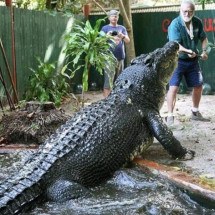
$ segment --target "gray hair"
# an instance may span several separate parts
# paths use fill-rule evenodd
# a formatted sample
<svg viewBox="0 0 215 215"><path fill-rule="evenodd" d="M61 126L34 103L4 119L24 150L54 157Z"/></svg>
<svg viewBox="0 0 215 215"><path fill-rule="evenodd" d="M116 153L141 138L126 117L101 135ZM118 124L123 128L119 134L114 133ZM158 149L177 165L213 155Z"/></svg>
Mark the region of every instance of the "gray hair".
<svg viewBox="0 0 215 215"><path fill-rule="evenodd" d="M119 16L119 11L115 10L110 10L108 14L109 18L111 16Z"/></svg>
<svg viewBox="0 0 215 215"><path fill-rule="evenodd" d="M195 9L195 2L192 0L183 0L181 1L181 5L184 4L188 4L192 5L194 11Z"/></svg>

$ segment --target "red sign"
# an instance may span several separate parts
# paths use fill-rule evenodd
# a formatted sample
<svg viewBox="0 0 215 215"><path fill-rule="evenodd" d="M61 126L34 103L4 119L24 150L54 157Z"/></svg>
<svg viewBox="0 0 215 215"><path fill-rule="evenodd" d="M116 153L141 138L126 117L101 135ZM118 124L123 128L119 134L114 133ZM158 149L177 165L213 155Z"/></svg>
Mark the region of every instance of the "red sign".
<svg viewBox="0 0 215 215"><path fill-rule="evenodd" d="M204 31L207 32L215 32L215 18L204 18L203 21ZM168 27L171 22L171 20L169 19L164 19L162 22L162 31L166 33L168 31Z"/></svg>

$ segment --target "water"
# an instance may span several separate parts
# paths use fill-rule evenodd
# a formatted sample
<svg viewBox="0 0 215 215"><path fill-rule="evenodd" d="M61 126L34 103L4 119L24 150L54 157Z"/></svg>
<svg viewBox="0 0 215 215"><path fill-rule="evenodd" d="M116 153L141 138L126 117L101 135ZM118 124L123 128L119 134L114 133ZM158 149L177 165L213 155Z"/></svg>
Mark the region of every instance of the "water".
<svg viewBox="0 0 215 215"><path fill-rule="evenodd" d="M72 200L62 203L45 203L39 206L32 211L27 213L29 215L138 215L136 214L156 215L215 215L215 210L202 207L194 201L186 194L174 186L163 179L148 172L144 172L140 167L136 166L128 169L123 169L117 172L116 173L113 178L106 183L92 189L89 197ZM20 155L2 155L0 158L0 163L1 169L0 180L4 178L13 171L20 168L19 163Z"/></svg>

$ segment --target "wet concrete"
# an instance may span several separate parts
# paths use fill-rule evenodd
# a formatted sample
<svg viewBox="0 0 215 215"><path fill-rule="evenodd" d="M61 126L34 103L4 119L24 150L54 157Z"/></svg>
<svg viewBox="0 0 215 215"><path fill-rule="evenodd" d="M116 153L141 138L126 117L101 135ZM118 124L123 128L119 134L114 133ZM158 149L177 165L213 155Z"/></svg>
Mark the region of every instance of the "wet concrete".
<svg viewBox="0 0 215 215"><path fill-rule="evenodd" d="M91 195L61 203L45 202L32 210L21 214L24 215L57 215L61 214L72 215L134 215L140 214L143 215L185 215L189 214L202 215L213 215L215 211L199 204L192 200L188 194L171 183L165 178L151 172L138 166L134 166L130 168L124 168L116 172L114 176L104 184L89 190ZM31 153L27 151L20 154L16 153L9 155L0 155L0 166L1 168L0 181L21 168L25 154Z"/></svg>

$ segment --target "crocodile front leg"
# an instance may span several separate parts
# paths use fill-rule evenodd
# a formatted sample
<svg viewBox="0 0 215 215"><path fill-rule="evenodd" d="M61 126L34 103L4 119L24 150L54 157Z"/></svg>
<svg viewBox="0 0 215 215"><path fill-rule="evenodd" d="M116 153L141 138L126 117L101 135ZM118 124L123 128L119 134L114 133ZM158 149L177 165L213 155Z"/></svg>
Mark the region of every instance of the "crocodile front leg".
<svg viewBox="0 0 215 215"><path fill-rule="evenodd" d="M189 150L183 147L179 141L173 136L173 133L167 126L163 121L160 115L155 111L149 111L149 113L147 117L148 124L151 131L156 139L161 143L165 150L167 150L170 155L175 159L177 158L185 160L188 160L193 158L195 154L195 152L191 150Z"/></svg>

